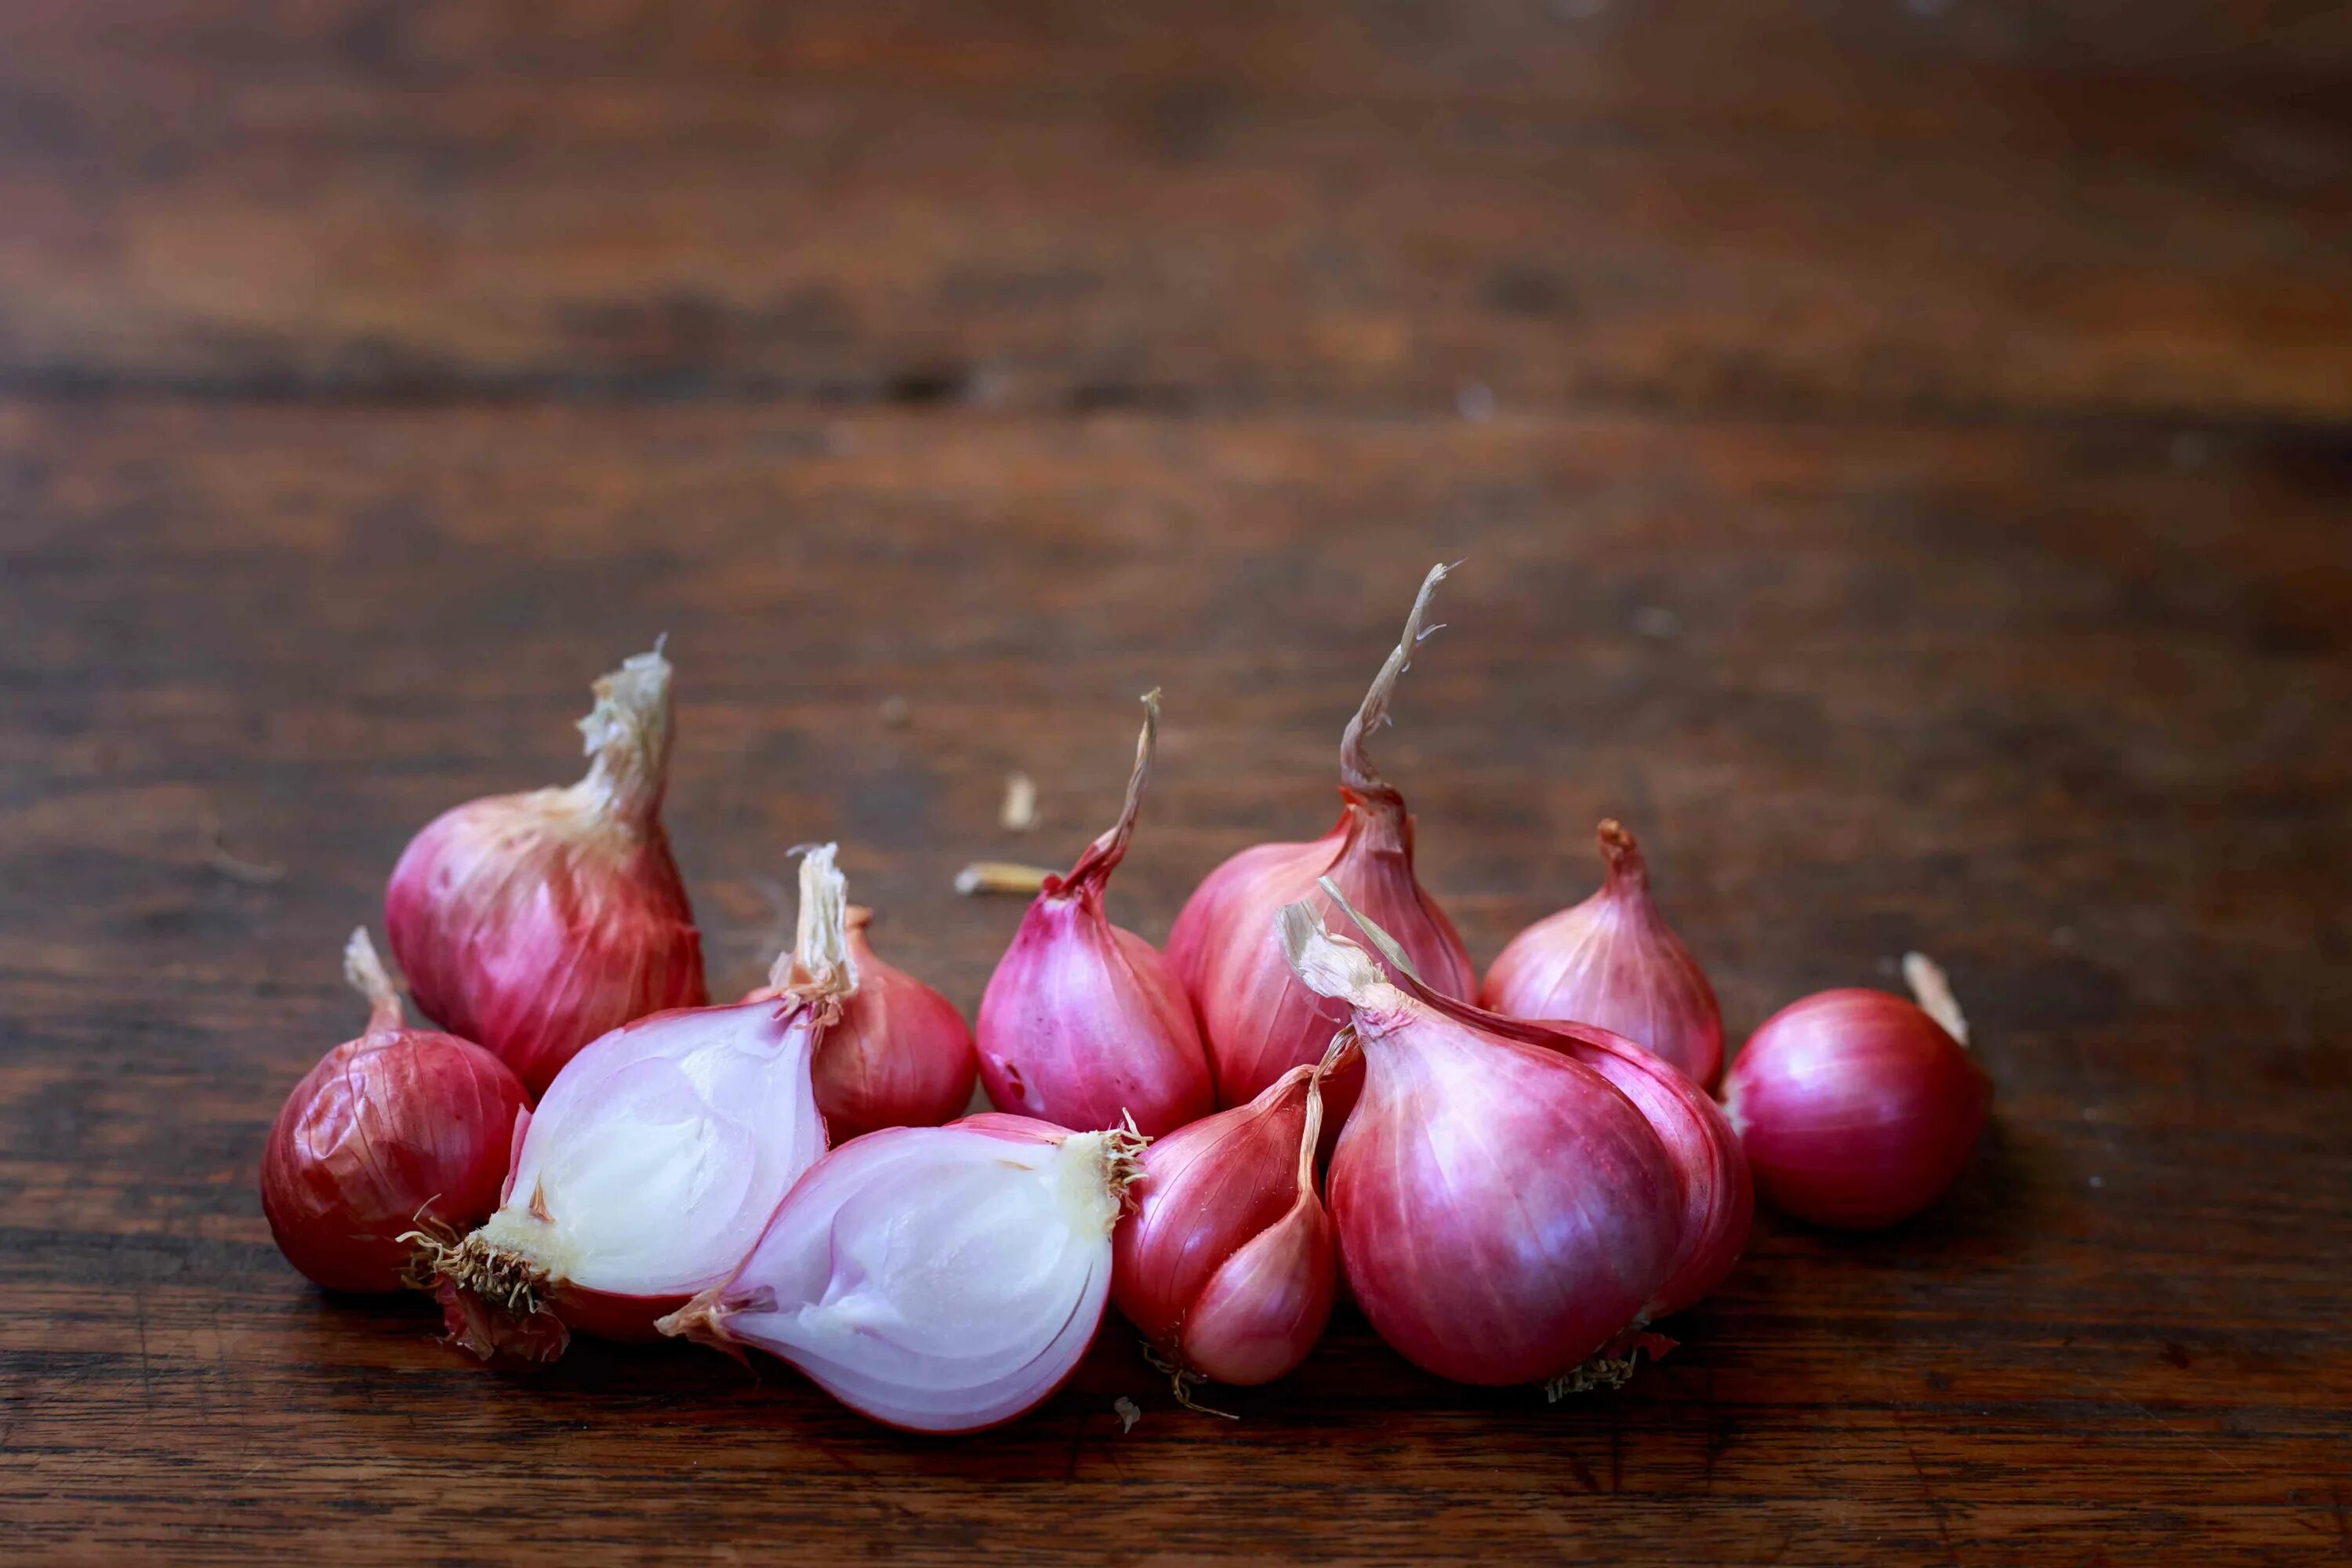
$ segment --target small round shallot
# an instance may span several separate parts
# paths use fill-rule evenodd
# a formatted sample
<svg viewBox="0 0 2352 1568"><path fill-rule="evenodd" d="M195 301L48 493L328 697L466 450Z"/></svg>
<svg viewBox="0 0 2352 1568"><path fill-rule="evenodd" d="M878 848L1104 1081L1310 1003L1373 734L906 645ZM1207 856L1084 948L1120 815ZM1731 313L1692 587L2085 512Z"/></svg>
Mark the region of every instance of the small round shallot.
<svg viewBox="0 0 2352 1568"><path fill-rule="evenodd" d="M261 1204L278 1246L297 1269L328 1289L358 1292L390 1292L412 1281L416 1247L404 1237L423 1228L455 1237L480 1223L499 1203L510 1145L527 1114L523 1086L501 1061L477 1045L446 1034L406 1027L399 998L363 928L353 932L345 952L345 975L372 1003L367 1032L327 1053L288 1096L265 1145L260 1166Z"/></svg>
<svg viewBox="0 0 2352 1568"><path fill-rule="evenodd" d="M1822 992L1788 1005L1759 1028L1733 1062L1725 1085L1726 1110L1738 1131L1759 1188L1778 1208L1816 1224L1851 1229L1882 1228L1915 1214L1944 1193L1965 1165L1981 1132L1990 1095L1990 1080L1957 1037L1919 1006L1885 992L1851 988Z"/></svg>

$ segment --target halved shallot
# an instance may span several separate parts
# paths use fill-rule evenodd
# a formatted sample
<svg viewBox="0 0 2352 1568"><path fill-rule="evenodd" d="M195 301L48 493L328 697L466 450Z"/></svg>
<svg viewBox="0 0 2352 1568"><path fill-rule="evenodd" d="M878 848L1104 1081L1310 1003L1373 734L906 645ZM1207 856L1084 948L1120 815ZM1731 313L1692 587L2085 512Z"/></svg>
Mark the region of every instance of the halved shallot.
<svg viewBox="0 0 2352 1568"><path fill-rule="evenodd" d="M1362 1096L1340 1133L1328 1175L1327 1193L1349 1289L1379 1333L1423 1369L1465 1383L1499 1384L1572 1379L1582 1363L1631 1334L1675 1269L1682 1240L1684 1185L1674 1160L1641 1110L1605 1078L1583 1063L1449 1016L1391 983L1366 950L1324 931L1312 906L1300 902L1280 910L1280 942L1305 986L1345 1004L1366 1060Z"/></svg>
<svg viewBox="0 0 2352 1568"><path fill-rule="evenodd" d="M1112 1231L1126 1203L1139 1140L1126 1131L1074 1132L1026 1118L991 1112L940 1127L884 1130L847 1142L822 1159L792 1190L740 1268L660 1323L661 1330L739 1353L751 1345L785 1359L845 1404L882 1423L919 1432L963 1433L1009 1421L1045 1400L1079 1363L1099 1324L1113 1274Z"/></svg>
<svg viewBox="0 0 2352 1568"><path fill-rule="evenodd" d="M1130 1123L1147 1136L1156 1136L1196 1120L1214 1108L1213 1088L1192 1005L1166 958L1143 939L1110 922L1104 907L1104 889L1131 841L1157 736L1160 694L1156 689L1143 698L1147 711L1124 804L1118 821L1086 849L1066 877L1048 877L982 994L976 1034L982 1079L996 1107L1079 1130L1104 1130Z"/></svg>
<svg viewBox="0 0 2352 1568"><path fill-rule="evenodd" d="M391 876L384 906L390 942L420 1008L446 1028L483 1045L508 1062L534 1094L543 1093L572 1053L619 1025L665 1008L702 1005L708 999L698 933L659 815L671 746L670 666L657 647L595 682L595 707L580 723L593 763L587 776L572 786L478 799L445 812L411 840Z"/></svg>
<svg viewBox="0 0 2352 1568"><path fill-rule="evenodd" d="M1317 996L1297 984L1275 932L1275 912L1295 900L1327 908L1317 880L1329 875L1354 903L1395 935L1428 983L1444 994L1469 997L1477 979L1454 923L1418 882L1413 868L1413 823L1402 795L1375 771L1364 749L1366 738L1386 720L1396 684L1421 637L1431 597L1450 569L1441 563L1426 574L1403 631L1344 732L1340 747L1341 816L1330 834L1310 843L1266 843L1240 851L1209 874L1181 910L1169 939L1168 958L1193 998L1214 1076L1219 1104L1245 1103L1293 1067L1318 1062L1347 1016L1347 1007ZM1343 1119L1353 1097L1335 1082L1326 1084L1333 1120Z"/></svg>
<svg viewBox="0 0 2352 1568"><path fill-rule="evenodd" d="M826 1147L810 1068L847 981L845 950L803 952L809 969L777 995L725 1006L668 1011L625 1026L588 1045L559 1074L520 1134L501 1207L458 1245L438 1248L438 1291L453 1339L485 1358L500 1351L537 1360L561 1355L572 1329L616 1339L651 1338L655 1321L730 1274L752 1246L786 1192ZM809 851L800 868L803 929L837 931L844 884L829 844Z"/></svg>

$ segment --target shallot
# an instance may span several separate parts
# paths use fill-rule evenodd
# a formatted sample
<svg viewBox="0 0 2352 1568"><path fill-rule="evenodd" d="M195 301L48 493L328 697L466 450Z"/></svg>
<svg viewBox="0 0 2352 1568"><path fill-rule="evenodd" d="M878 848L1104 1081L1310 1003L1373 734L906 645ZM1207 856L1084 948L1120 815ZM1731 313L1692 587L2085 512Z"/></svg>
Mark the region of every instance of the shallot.
<svg viewBox="0 0 2352 1568"><path fill-rule="evenodd" d="M1608 1079L1583 1063L1449 1016L1391 983L1364 949L1324 931L1312 906L1300 902L1280 910L1280 942L1304 985L1345 1004L1366 1061L1362 1095L1340 1133L1326 1185L1348 1286L1377 1331L1407 1358L1440 1376L1486 1385L1562 1379L1633 1333L1674 1273L1682 1252L1685 1190L1675 1162L1641 1110Z"/></svg>
<svg viewBox="0 0 2352 1568"><path fill-rule="evenodd" d="M1586 900L1529 925L1509 942L1486 973L1481 1002L1494 1011L1518 1017L1580 1022L1614 1032L1671 1062L1703 1086L1711 1085L1721 1069L1723 1040L1720 1012L1714 992L1686 946L1659 914L1650 892L1646 865L1633 836L1613 819L1599 825L1598 838L1606 867L1604 885Z"/></svg>
<svg viewBox="0 0 2352 1568"><path fill-rule="evenodd" d="M1365 751L1366 738L1386 720L1396 684L1422 637L1431 597L1450 569L1441 563L1426 574L1403 631L1344 732L1340 747L1341 816L1332 832L1310 843L1268 843L1240 851L1210 873L1183 906L1171 934L1167 953L1198 1011L1221 1105L1245 1103L1293 1067L1317 1062L1347 1016L1347 1007L1316 995L1297 982L1275 931L1276 910L1301 899L1325 908L1317 880L1330 876L1352 902L1392 932L1422 975L1444 995L1470 997L1477 977L1452 921L1419 883L1413 869L1414 825L1401 794L1375 771ZM1352 1098L1337 1080L1326 1085L1333 1121L1343 1120Z"/></svg>
<svg viewBox="0 0 2352 1568"><path fill-rule="evenodd" d="M1393 981L1408 994L1456 1022L1528 1045L1556 1050L1593 1068L1636 1105L1674 1159L1683 1177L1683 1218L1675 1267L1640 1316L1645 1322L1683 1310L1710 1293L1734 1268L1753 1226L1753 1182L1737 1133L1720 1108L1682 1071L1622 1036L1589 1025L1518 1019L1444 997L1418 980L1391 938L1328 885L1325 889L1394 968Z"/></svg>
<svg viewBox="0 0 2352 1568"><path fill-rule="evenodd" d="M1293 1068L1246 1105L1218 1112L1153 1142L1141 1153L1136 1205L1115 1236L1114 1301L1153 1347L1186 1400L1188 1384L1205 1379L1243 1386L1270 1382L1296 1369L1320 1338L1337 1293L1337 1255L1333 1226L1316 1188L1315 1160L1322 1122L1321 1066Z"/></svg>
<svg viewBox="0 0 2352 1568"><path fill-rule="evenodd" d="M1850 987L1822 992L1788 1005L1759 1028L1733 1061L1725 1084L1725 1109L1740 1135L1759 1187L1774 1205L1798 1217L1829 1226L1874 1230L1910 1216L1942 1194L1966 1163L1985 1123L1991 1081L1958 1038L1921 1007L1887 993Z"/></svg>
<svg viewBox="0 0 2352 1568"><path fill-rule="evenodd" d="M1112 1233L1136 1174L1137 1138L1124 1131L1074 1132L1027 1118L991 1112L940 1127L884 1130L845 1143L824 1158L793 1188L742 1264L659 1327L740 1354L746 1345L781 1356L851 1408L889 1425L923 1433L969 1432L1013 1419L1048 1398L1077 1365L1098 1328L1113 1274Z"/></svg>
<svg viewBox="0 0 2352 1568"><path fill-rule="evenodd" d="M417 1255L405 1235L423 1229L453 1237L479 1224L498 1205L512 1138L527 1111L523 1087L508 1067L482 1047L451 1035L406 1027L400 1000L363 928L352 935L345 952L345 976L372 1004L366 1032L328 1052L288 1096L265 1145L259 1169L263 1210L280 1250L299 1271L328 1289L359 1292L391 1291L412 1280Z"/></svg>
<svg viewBox="0 0 2352 1568"><path fill-rule="evenodd" d="M1143 939L1110 922L1104 908L1105 889L1132 837L1156 740L1160 696L1156 689L1143 699L1147 711L1124 804L1116 824L1088 846L1066 877L1048 877L984 991L976 1030L982 1078L995 1106L1078 1130L1103 1130L1131 1121L1145 1136L1156 1136L1194 1121L1213 1108L1213 1088L1191 1003L1165 957Z"/></svg>
<svg viewBox="0 0 2352 1568"><path fill-rule="evenodd" d="M778 996L813 974L823 952L840 952L842 972L837 1020L825 1030L813 1069L817 1104L835 1144L884 1127L942 1124L963 1111L970 1103L977 1072L971 1033L953 1004L941 994L877 957L865 936L873 911L830 899L802 904L795 950L779 958L768 985L747 995L747 1002Z"/></svg>
<svg viewBox="0 0 2352 1568"><path fill-rule="evenodd" d="M616 1026L663 1008L702 1005L708 999L698 933L659 815L671 745L670 666L657 647L595 682L595 706L580 724L593 764L575 785L478 799L446 811L411 840L391 876L384 906L391 945L421 1009L444 1026L480 1043L507 1061L533 1093L543 1093L573 1052Z"/></svg>
<svg viewBox="0 0 2352 1568"><path fill-rule="evenodd" d="M731 1005L668 1011L624 1026L585 1047L559 1074L520 1134L500 1206L475 1233L436 1251L437 1289L453 1339L486 1358L499 1351L536 1360L560 1356L572 1329L609 1338L650 1338L655 1321L727 1277L751 1248L787 1191L826 1147L811 1068L847 987L846 949L818 944L799 953L803 967L778 994ZM803 931L838 933L845 886L828 844L805 854L800 874Z"/></svg>

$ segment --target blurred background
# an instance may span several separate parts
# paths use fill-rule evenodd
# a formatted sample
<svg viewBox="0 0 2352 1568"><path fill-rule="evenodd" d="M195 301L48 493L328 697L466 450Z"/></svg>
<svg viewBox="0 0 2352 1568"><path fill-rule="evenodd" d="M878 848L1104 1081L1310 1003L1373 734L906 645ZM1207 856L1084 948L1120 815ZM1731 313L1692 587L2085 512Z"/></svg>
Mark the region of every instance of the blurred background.
<svg viewBox="0 0 2352 1568"><path fill-rule="evenodd" d="M1178 5L8 0L0 17L0 1201L22 1228L2 1347L22 1464L0 1478L34 1542L171 1526L186 1494L306 1518L316 1466L255 1474L223 1447L314 1442L311 1459L393 1468L408 1523L514 1522L447 1436L496 1444L568 1500L634 1472L638 1363L591 1348L536 1394L479 1395L402 1314L322 1306L268 1249L251 1167L283 1088L358 1020L334 959L415 828L459 799L572 778L590 680L667 632L682 707L669 817L722 994L753 983L789 931L790 845L835 837L882 952L971 1008L1020 912L950 889L974 857L1066 864L1116 813L1143 689L1167 689L1161 761L1112 912L1156 942L1198 877L1234 848L1328 826L1339 736L1431 562L1463 560L1375 753L1420 815L1423 871L1484 964L1519 927L1591 889L1593 821L1615 813L1642 832L1664 906L1715 979L1733 1041L1803 991L1877 983L1914 947L1949 967L2000 1090L1986 1152L1949 1202L1888 1249L1774 1228L1657 1375L1569 1426L1408 1373L1359 1326L1250 1412L1265 1444L1377 1436L1418 1503L1335 1478L1223 1538L1250 1478L1215 1432L1078 1481L1126 1354L1018 1435L1093 1512L1008 1521L1000 1544L1103 1556L1146 1527L1206 1555L1335 1509L1366 1549L1425 1558L1417 1507L1497 1552L1559 1542L1490 1476L1604 1475L1684 1502L1593 1542L1747 1554L1986 1541L2117 1552L2134 1542L2340 1542L2352 1361L2345 1337L2352 872L2352 11L2331 5L1866 0L1475 0ZM656 1403L692 1413L704 1477L754 1519L849 1472L774 1473L774 1422L865 1446L807 1400L759 1402L694 1362ZM876 1442L858 1461L924 1488L929 1525L872 1505L881 1540L982 1519L1007 1473ZM681 1492L597 1529L649 1551L710 1500ZM422 1433L368 1420L386 1394L440 1403ZM1037 781L1036 829L999 825L1013 772Z"/></svg>

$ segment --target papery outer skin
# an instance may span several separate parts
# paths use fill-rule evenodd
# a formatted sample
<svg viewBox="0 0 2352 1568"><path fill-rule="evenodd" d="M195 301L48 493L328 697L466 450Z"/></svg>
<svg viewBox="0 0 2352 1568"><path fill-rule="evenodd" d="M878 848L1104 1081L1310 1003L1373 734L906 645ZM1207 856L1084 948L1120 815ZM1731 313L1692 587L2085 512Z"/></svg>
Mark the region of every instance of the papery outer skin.
<svg viewBox="0 0 2352 1568"><path fill-rule="evenodd" d="M885 1127L940 1125L961 1115L971 1102L979 1067L971 1032L959 1010L942 994L877 957L865 934L864 910L853 910L846 937L858 987L840 1002L840 1019L826 1030L814 1064L815 1092L831 1140L835 1144Z"/></svg>
<svg viewBox="0 0 2352 1568"><path fill-rule="evenodd" d="M1245 1103L1289 1068L1319 1060L1349 1014L1343 1004L1318 997L1297 982L1274 934L1273 915L1283 905L1305 900L1328 915L1333 909L1316 883L1328 874L1355 906L1393 934L1429 985L1444 995L1467 999L1476 991L1476 974L1453 922L1414 879L1412 820L1396 799L1360 794L1342 786L1343 811L1332 833L1308 844L1262 844L1234 855L1212 872L1188 900L1172 929L1166 954L1197 1009L1221 1107ZM1337 1127L1354 1100L1344 1081L1326 1083L1327 1126Z"/></svg>
<svg viewBox="0 0 2352 1568"><path fill-rule="evenodd" d="M1192 1005L1162 955L1140 938L1108 921L1095 883L1066 891L1049 890L1034 900L983 994L975 1031L982 1079L996 1107L1079 1131L1117 1128L1128 1115L1146 1136L1155 1137L1199 1119L1213 1109L1213 1089Z"/></svg>
<svg viewBox="0 0 2352 1568"><path fill-rule="evenodd" d="M1572 1370L1631 1325L1673 1271L1682 1225L1683 1182L1665 1148L1636 1106L1598 1073L1563 1055L1468 1028L1407 997L1394 1012L1355 1011L1366 1060L1366 1087L1339 1141L1326 1184L1349 1289L1381 1336L1420 1367L1459 1382L1496 1385L1541 1381Z"/></svg>
<svg viewBox="0 0 2352 1568"><path fill-rule="evenodd" d="M815 1104L809 1063L825 1018L823 1011L785 997L719 1007L675 1010L635 1021L593 1042L567 1065L532 1114L515 1152L505 1201L478 1235L546 1271L550 1309L569 1327L604 1338L641 1341L656 1337L653 1322L727 1276L752 1246L790 1186L824 1152L824 1126ZM702 1203L677 1223L709 1222L707 1234L686 1228L664 1239L695 1257L669 1279L622 1281L611 1271L630 1267L628 1256L581 1245L581 1233L595 1234L599 1215L574 1217L580 1201L566 1188L564 1154L571 1150L608 1148L613 1129L633 1130L628 1112L672 1113L660 1126L695 1126L701 1146L688 1152ZM720 1128L714 1110L740 1118Z"/></svg>
<svg viewBox="0 0 2352 1568"><path fill-rule="evenodd" d="M877 1218L900 1212L899 1182L911 1193L926 1190L926 1172L936 1169L941 1140L970 1141L979 1163L1050 1172L1070 1138L1081 1135L1032 1118L985 1112L938 1128L882 1130L840 1146L806 1173L779 1207L757 1246L720 1289L709 1295L719 1339L756 1346L790 1363L843 1403L878 1422L906 1430L939 1434L972 1433L1015 1419L1049 1399L1077 1368L1100 1325L1113 1270L1108 1224L1098 1237L1072 1234L1071 1244L1099 1248L1099 1258L1075 1290L1067 1315L1041 1327L1042 1348L1017 1364L971 1384L927 1389L919 1382L894 1384L891 1376L939 1375L944 1385L959 1373L992 1373L906 1352L877 1336L871 1346L882 1373L849 1366L791 1338L805 1308L830 1300L846 1244L837 1227L861 1197L880 1192ZM983 1339L992 1324L974 1323L973 1337Z"/></svg>
<svg viewBox="0 0 2352 1568"><path fill-rule="evenodd" d="M479 1042L509 1063L534 1095L543 1093L572 1053L609 1030L656 1011L702 1005L708 999L699 940L686 893L657 816L635 825L609 817L572 789L551 789L474 801L441 815L408 845L391 877L384 905L390 943L419 1007L445 1027Z"/></svg>
<svg viewBox="0 0 2352 1568"><path fill-rule="evenodd" d="M1585 1039L1570 1054L1609 1079L1641 1109L1685 1175L1685 1204L1675 1269L1643 1310L1643 1319L1654 1321L1685 1310L1713 1292L1735 1268L1753 1228L1754 1192L1751 1175L1736 1131L1717 1104L1682 1071L1622 1037L1578 1024L1559 1026Z"/></svg>
<svg viewBox="0 0 2352 1568"><path fill-rule="evenodd" d="M1163 1356L1187 1371L1238 1386L1267 1382L1294 1370L1321 1336L1337 1289L1336 1242L1326 1210L1311 1184L1299 1182L1309 1067L1285 1075L1249 1104L1217 1113L1158 1140L1142 1152L1134 1208L1114 1235L1113 1300Z"/></svg>
<svg viewBox="0 0 2352 1568"><path fill-rule="evenodd" d="M436 1226L459 1235L482 1222L499 1203L513 1127L526 1114L523 1086L502 1062L483 1048L446 1033L401 1028L374 1031L331 1050L290 1092L266 1142L259 1170L263 1209L280 1250L299 1270L326 1289L383 1293L400 1289L415 1251L403 1234Z"/></svg>
<svg viewBox="0 0 2352 1568"><path fill-rule="evenodd" d="M1406 975L1397 982L1411 995L1461 1023L1525 1044L1560 1052L1597 1071L1634 1102L1663 1142L1683 1178L1684 1208L1675 1268L1641 1315L1650 1321L1684 1310L1709 1294L1734 1268L1752 1229L1755 1189L1738 1135L1720 1108L1681 1070L1622 1037L1588 1025L1518 1019L1437 995Z"/></svg>
<svg viewBox="0 0 2352 1568"><path fill-rule="evenodd" d="M1940 1196L1965 1166L1982 1130L1992 1085L1972 1056L1912 1003L1883 992L1856 988L1822 992L1787 1005L1759 1028L1733 1062L1726 1081L1726 1109L1744 1144L1758 1186L1774 1205L1802 1219L1835 1227L1874 1230L1906 1218Z"/></svg>
<svg viewBox="0 0 2352 1568"><path fill-rule="evenodd" d="M1622 1036L1667 1059L1702 1086L1713 1086L1722 1068L1723 1033L1718 1002L1696 960L1659 914L1643 876L1622 877L1613 863L1604 887L1581 902L1533 923L1510 941L1489 969L1479 994L1484 1007L1520 1018L1586 1023Z"/></svg>

